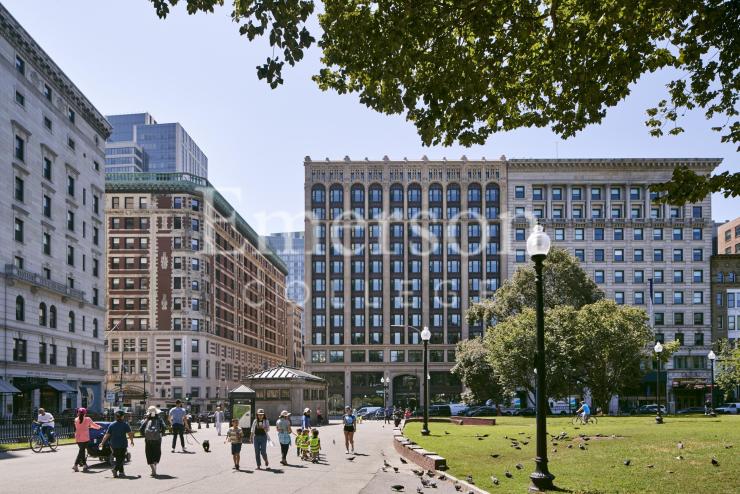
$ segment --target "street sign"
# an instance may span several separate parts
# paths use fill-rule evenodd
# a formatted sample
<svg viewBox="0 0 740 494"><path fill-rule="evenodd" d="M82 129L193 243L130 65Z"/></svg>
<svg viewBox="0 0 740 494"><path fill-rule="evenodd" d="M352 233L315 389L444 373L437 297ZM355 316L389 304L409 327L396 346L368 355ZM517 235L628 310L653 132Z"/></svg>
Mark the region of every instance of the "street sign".
<svg viewBox="0 0 740 494"><path fill-rule="evenodd" d="M114 392L108 392L106 395L106 401L110 402L111 403L116 401L116 393Z"/></svg>

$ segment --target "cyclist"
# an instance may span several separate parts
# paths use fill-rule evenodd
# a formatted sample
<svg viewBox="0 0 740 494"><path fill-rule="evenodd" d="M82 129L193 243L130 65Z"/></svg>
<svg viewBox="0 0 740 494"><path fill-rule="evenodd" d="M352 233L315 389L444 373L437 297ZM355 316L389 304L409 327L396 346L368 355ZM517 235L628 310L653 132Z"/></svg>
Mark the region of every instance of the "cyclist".
<svg viewBox="0 0 740 494"><path fill-rule="evenodd" d="M54 438L53 433L55 425L54 418L52 414L46 412L44 408L39 408L36 423L40 424L41 428L41 433L44 438L49 442L54 442Z"/></svg>
<svg viewBox="0 0 740 494"><path fill-rule="evenodd" d="M582 401L581 404L580 408L576 411L576 414L581 414L581 415L583 419L584 423L588 423L590 415L590 408L588 404L584 401Z"/></svg>

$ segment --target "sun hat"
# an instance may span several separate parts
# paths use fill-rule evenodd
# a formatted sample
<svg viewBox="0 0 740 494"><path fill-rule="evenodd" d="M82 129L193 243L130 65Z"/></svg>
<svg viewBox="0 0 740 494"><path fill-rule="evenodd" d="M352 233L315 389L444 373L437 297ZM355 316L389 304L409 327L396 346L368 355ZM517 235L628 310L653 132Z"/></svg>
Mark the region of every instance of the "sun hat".
<svg viewBox="0 0 740 494"><path fill-rule="evenodd" d="M280 414L281 417L286 417L290 416L290 414L287 410L283 410Z"/></svg>
<svg viewBox="0 0 740 494"><path fill-rule="evenodd" d="M263 415L265 414L264 409L260 409L262 408L258 409L256 413L259 414L263 414Z"/></svg>
<svg viewBox="0 0 740 494"><path fill-rule="evenodd" d="M77 409L79 415L80 414L86 414L87 412L86 408L82 407L81 407Z"/></svg>
<svg viewBox="0 0 740 494"><path fill-rule="evenodd" d="M156 407L152 405L147 408L147 414L151 414L153 413L157 414L160 412Z"/></svg>

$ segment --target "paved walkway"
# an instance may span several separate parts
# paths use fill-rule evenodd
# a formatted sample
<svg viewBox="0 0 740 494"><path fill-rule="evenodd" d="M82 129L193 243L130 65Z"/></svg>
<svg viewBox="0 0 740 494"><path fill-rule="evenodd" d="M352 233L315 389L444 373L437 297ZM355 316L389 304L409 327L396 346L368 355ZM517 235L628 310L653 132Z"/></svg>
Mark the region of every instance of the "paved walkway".
<svg viewBox="0 0 740 494"><path fill-rule="evenodd" d="M151 478L145 459L143 438L136 438L134 447L129 449L132 455L132 462L126 465L127 479L113 479L111 471L104 464L92 463L89 473L75 473L71 468L77 452L76 446L61 446L57 452L44 452L37 454L29 450L0 453L0 490L5 494L44 492L59 494L87 492L126 493L160 493L169 492L206 494L211 492L228 493L243 493L253 489L258 493L281 494L285 493L316 494L338 493L342 494L392 492L391 485L405 485L405 492L415 493L422 483L411 471L414 465L403 465L392 445L392 426L373 421L360 424L356 436L356 454L350 462L344 450L342 428L337 422L320 428L323 450L322 463L314 464L298 460L292 445L289 456L290 466L280 466L280 447L267 448L272 470L256 470L252 445L243 445L241 471L233 471L229 444L224 444L213 428L202 429L195 434L198 440L209 439L212 451L208 454L190 437L189 454L178 452L173 454L169 448L171 437L167 435L163 442L163 456L159 468L160 478ZM425 489L426 494L443 494L455 492L449 481L436 480L437 489ZM394 473L392 468L382 471L384 460L399 468L399 473Z"/></svg>

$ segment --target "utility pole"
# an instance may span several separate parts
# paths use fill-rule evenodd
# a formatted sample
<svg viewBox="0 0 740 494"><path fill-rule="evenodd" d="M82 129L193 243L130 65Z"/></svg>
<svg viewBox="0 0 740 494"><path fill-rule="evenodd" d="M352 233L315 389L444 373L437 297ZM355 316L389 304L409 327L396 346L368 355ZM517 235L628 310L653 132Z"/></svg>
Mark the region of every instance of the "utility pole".
<svg viewBox="0 0 740 494"><path fill-rule="evenodd" d="M119 390L119 407L123 407L124 392L123 391L123 378L124 356L124 344L122 339L120 343L121 354L120 359L120 367ZM112 332L117 330L124 321L128 318L129 314L127 313L118 321L110 331Z"/></svg>

